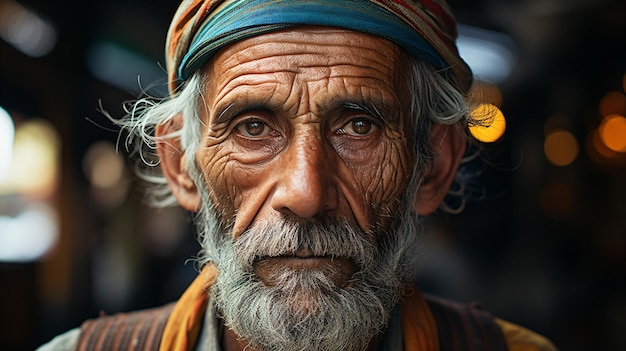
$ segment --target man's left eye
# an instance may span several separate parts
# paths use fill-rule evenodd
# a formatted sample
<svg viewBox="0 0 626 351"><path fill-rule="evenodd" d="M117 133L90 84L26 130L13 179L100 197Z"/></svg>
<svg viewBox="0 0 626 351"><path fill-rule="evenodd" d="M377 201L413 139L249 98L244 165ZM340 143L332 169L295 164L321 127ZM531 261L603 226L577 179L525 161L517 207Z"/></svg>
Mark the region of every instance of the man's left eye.
<svg viewBox="0 0 626 351"><path fill-rule="evenodd" d="M261 137L266 136L270 134L272 130L266 123L259 121L249 121L240 124L236 128L237 131L244 136L249 137Z"/></svg>
<svg viewBox="0 0 626 351"><path fill-rule="evenodd" d="M357 136L365 136L374 132L379 129L374 122L369 119L365 118L356 118L351 120L345 125L340 129L346 134Z"/></svg>

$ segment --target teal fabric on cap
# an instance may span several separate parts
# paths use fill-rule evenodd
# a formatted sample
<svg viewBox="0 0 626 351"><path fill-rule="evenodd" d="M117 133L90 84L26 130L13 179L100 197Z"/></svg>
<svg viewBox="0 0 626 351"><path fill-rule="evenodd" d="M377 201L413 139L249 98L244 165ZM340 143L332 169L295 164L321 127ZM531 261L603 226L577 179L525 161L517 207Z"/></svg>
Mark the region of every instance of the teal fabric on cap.
<svg viewBox="0 0 626 351"><path fill-rule="evenodd" d="M432 46L398 17L384 8L367 1L352 2L348 1L318 0L274 1L260 0L237 0L228 3L207 19L191 43L188 53L184 56L178 69L178 78L185 80L219 49L231 43L257 35L295 26L310 25L342 28L370 34L390 40L414 55L425 59L439 69L447 68L446 62Z"/></svg>

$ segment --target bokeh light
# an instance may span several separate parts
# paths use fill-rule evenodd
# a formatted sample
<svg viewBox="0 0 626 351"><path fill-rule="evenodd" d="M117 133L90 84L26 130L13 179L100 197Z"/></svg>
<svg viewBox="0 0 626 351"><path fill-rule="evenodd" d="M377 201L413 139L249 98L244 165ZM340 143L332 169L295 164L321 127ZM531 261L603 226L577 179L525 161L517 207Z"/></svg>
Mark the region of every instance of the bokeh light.
<svg viewBox="0 0 626 351"><path fill-rule="evenodd" d="M626 152L626 118L620 115L615 114L604 117L599 129L599 135L604 145L611 150L620 153Z"/></svg>
<svg viewBox="0 0 626 351"><path fill-rule="evenodd" d="M102 141L93 144L87 151L83 160L83 168L86 176L91 184L96 187L103 188L107 188L114 187L122 178L124 170L124 162L120 155L118 155L113 144Z"/></svg>
<svg viewBox="0 0 626 351"><path fill-rule="evenodd" d="M459 24L457 28L459 34L456 43L458 47L459 54L467 63L470 67L475 77L480 80L496 84L504 82L509 76L515 64L516 58L517 45L511 37L504 33L489 30L482 28Z"/></svg>
<svg viewBox="0 0 626 351"><path fill-rule="evenodd" d="M112 208L121 204L126 197L129 185L124 158L118 153L113 143L106 141L99 141L90 146L83 159L83 170L86 177L91 184L90 191L94 201L105 208Z"/></svg>
<svg viewBox="0 0 626 351"><path fill-rule="evenodd" d="M7 0L0 2L0 36L6 41L25 54L32 57L41 57L50 53L55 46L57 41L57 32L53 25L49 21L38 14L15 1Z"/></svg>
<svg viewBox="0 0 626 351"><path fill-rule="evenodd" d="M599 111L602 117L605 117L613 114L626 115L626 95L618 91L612 91L605 94L601 100L599 107Z"/></svg>
<svg viewBox="0 0 626 351"><path fill-rule="evenodd" d="M15 216L8 216L0 215L0 262L24 262L35 261L41 258L49 252L56 244L59 237L60 225L58 216L52 207L49 204L36 202L29 205L22 211Z"/></svg>
<svg viewBox="0 0 626 351"><path fill-rule="evenodd" d="M2 183L8 176L11 167L15 129L12 118L6 110L0 107L0 183Z"/></svg>
<svg viewBox="0 0 626 351"><path fill-rule="evenodd" d="M566 130L560 129L555 129L546 136L544 144L544 153L549 162L557 166L566 166L572 163L577 157L579 153L579 145L576 139L572 133Z"/></svg>
<svg viewBox="0 0 626 351"><path fill-rule="evenodd" d="M472 125L469 129L474 138L482 142L487 143L498 141L504 135L506 128L506 120L501 110L496 105L485 103L479 105L471 111L472 118L484 122L484 124Z"/></svg>
<svg viewBox="0 0 626 351"><path fill-rule="evenodd" d="M19 124L16 128L13 152L13 161L6 181L0 184L0 193L18 193L36 198L45 198L51 195L56 189L58 183L60 142L56 129L49 121L42 119L32 119Z"/></svg>

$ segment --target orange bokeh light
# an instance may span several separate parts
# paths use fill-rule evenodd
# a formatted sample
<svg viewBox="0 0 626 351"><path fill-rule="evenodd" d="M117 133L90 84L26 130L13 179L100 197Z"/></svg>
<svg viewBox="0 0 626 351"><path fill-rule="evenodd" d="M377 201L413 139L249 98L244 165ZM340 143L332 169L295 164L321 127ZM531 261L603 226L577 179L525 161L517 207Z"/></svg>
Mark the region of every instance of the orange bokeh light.
<svg viewBox="0 0 626 351"><path fill-rule="evenodd" d="M563 167L572 163L577 157L579 153L579 146L577 141L573 134L568 131L561 129L556 129L548 134L544 143L544 152L547 159L554 165Z"/></svg>
<svg viewBox="0 0 626 351"><path fill-rule="evenodd" d="M626 118L620 115L614 114L605 117L600 125L599 132L601 140L606 147L613 151L622 153L626 151Z"/></svg>
<svg viewBox="0 0 626 351"><path fill-rule="evenodd" d="M500 109L496 106L491 104L480 104L479 106L472 110L471 115L474 119L485 122L485 125L472 125L469 129L473 137L482 142L487 143L498 141L503 136L506 129L506 121L504 116Z"/></svg>

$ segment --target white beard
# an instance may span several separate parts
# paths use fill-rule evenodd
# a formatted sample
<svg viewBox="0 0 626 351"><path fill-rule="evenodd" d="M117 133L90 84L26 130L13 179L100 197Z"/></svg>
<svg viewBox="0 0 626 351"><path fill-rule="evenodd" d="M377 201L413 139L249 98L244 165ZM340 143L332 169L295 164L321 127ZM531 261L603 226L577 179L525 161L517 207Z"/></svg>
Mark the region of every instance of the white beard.
<svg viewBox="0 0 626 351"><path fill-rule="evenodd" d="M358 227L341 220L326 218L303 222L286 219L279 222L258 224L248 230L233 242L230 227L217 221L213 210L207 206L201 211L198 225L201 232L202 253L201 262L213 261L220 273L211 291L223 323L256 349L268 351L335 351L365 351L372 338L384 331L393 309L402 293L404 284L410 280L413 266L411 255L418 236L417 219L408 205L398 220L396 229L379 235L375 245ZM355 270L347 287L338 287L323 270L308 270L285 267L271 274L275 284L268 286L255 273L256 261L262 257L288 255L305 247L316 256L347 258L354 264Z"/></svg>

